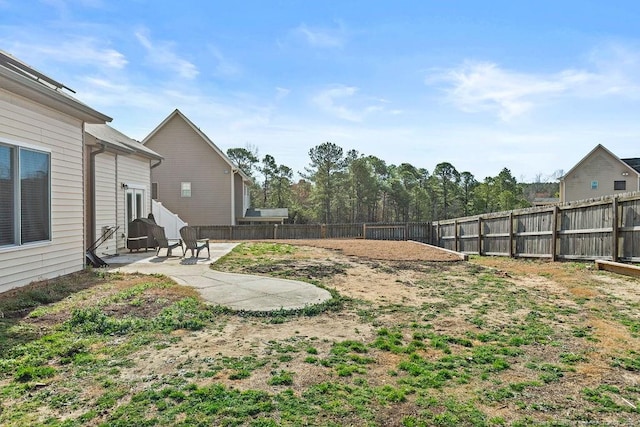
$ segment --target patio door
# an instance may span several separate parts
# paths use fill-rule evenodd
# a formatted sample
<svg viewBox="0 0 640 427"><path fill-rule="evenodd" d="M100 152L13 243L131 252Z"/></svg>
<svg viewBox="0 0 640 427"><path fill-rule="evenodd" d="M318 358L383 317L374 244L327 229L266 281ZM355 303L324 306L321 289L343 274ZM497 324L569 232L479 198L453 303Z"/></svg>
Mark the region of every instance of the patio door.
<svg viewBox="0 0 640 427"><path fill-rule="evenodd" d="M135 219L147 217L146 216L144 200L144 196L145 190L136 188L127 188L126 193L126 199L125 208L126 210L127 228L129 223Z"/></svg>

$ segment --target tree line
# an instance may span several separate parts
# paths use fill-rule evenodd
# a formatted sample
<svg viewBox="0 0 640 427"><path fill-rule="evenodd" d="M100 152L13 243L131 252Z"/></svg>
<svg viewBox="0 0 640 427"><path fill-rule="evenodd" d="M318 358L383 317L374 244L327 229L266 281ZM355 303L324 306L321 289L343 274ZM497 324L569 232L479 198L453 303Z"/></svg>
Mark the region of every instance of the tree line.
<svg viewBox="0 0 640 427"><path fill-rule="evenodd" d="M226 151L229 158L244 172L253 179L251 191L251 203L252 207L267 208L287 207L289 211L289 220L293 223L421 222L446 219L477 214L521 208L530 206L523 187L506 167L496 177L486 177L481 183L468 171L460 172L449 162L438 163L432 171L405 163L398 165L389 164L375 156L362 154L355 150L344 151L340 146L330 142L326 142L309 149L309 165L299 174L303 177L294 183L292 168L277 163L273 156L267 154L260 159L255 148L232 148Z"/></svg>

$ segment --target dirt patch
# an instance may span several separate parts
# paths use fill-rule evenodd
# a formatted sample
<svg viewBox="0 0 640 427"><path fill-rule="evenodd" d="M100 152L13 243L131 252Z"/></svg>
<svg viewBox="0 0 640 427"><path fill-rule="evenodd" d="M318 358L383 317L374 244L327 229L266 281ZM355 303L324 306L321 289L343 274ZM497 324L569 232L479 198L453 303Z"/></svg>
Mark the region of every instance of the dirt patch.
<svg viewBox="0 0 640 427"><path fill-rule="evenodd" d="M156 284L169 283L170 279L163 276L153 276L137 274L119 275L120 279L115 286L97 287L92 293L91 298L85 298L71 295L69 299L56 306L56 309L48 310L42 315L25 318L25 322L42 327L52 327L69 319L73 309L79 309L94 306L96 301L104 301L100 309L107 315L119 317L129 316L143 318L153 318L165 307L186 297L198 298L199 294L193 288L176 286L153 288ZM150 287L142 292L129 294L128 290L139 286ZM136 300L134 304L130 304L132 300ZM104 282L108 279L100 279ZM121 292L121 296L117 297Z"/></svg>
<svg viewBox="0 0 640 427"><path fill-rule="evenodd" d="M461 261L461 258L457 255L439 248L417 242L409 241L395 241L340 239L320 239L318 240L279 240L278 242L296 245L317 247L339 251L346 256L352 256L364 259L390 260L403 261L424 261L447 262Z"/></svg>

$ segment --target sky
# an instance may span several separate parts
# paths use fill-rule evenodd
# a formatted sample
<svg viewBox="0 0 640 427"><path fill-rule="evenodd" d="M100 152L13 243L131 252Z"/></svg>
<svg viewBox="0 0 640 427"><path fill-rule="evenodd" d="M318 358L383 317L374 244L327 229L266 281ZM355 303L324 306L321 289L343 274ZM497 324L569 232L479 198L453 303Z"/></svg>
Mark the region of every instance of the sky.
<svg viewBox="0 0 640 427"><path fill-rule="evenodd" d="M0 0L0 48L74 90L74 97L114 119L110 125L136 140L142 140L177 107L222 149L251 148L300 173L309 165L309 149L326 142L381 158L389 164L409 163L432 172L437 163L449 162L460 172L469 171L480 181L507 168L521 182L546 181L559 171L567 172L600 142L620 158L640 156L640 1L415 0L342 0L338 1L274 0L199 1L191 0Z"/></svg>

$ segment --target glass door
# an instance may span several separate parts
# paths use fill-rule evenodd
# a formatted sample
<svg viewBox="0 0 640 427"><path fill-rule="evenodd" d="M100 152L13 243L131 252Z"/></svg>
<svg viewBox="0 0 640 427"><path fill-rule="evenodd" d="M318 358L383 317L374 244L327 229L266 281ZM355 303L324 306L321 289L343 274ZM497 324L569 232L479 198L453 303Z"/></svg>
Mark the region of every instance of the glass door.
<svg viewBox="0 0 640 427"><path fill-rule="evenodd" d="M127 225L135 219L146 217L146 214L144 210L144 190L142 189L128 188L126 191L126 211Z"/></svg>

